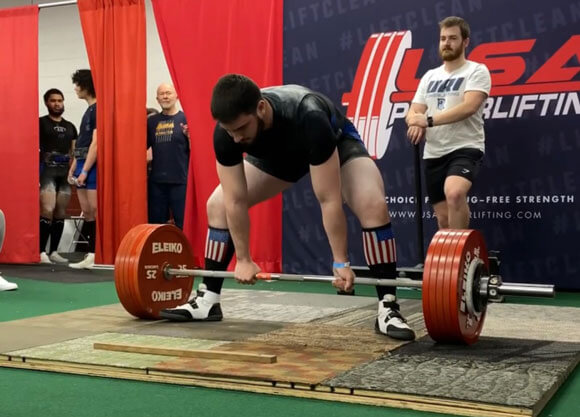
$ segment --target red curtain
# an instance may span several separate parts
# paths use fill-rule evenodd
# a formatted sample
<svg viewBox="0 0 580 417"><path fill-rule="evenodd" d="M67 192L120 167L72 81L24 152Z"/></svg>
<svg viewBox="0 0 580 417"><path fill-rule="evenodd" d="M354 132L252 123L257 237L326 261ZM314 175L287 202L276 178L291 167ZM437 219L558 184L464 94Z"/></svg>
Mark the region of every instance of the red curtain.
<svg viewBox="0 0 580 417"><path fill-rule="evenodd" d="M212 137L215 125L210 112L211 91L220 76L231 72L242 73L250 77L261 86L277 85L282 83L282 56L283 0L153 0L154 12L161 41L169 69L190 127L192 141L184 231L192 243L197 264L203 266L204 247L207 229L206 200L218 183ZM265 270L275 272L281 270L281 237L282 233L281 216L282 199L278 197L251 209L251 251L255 261Z"/></svg>
<svg viewBox="0 0 580 417"><path fill-rule="evenodd" d="M146 35L144 0L78 0L78 8L97 97L97 133L98 143L97 152L98 198L96 258L98 263L112 264L118 247L125 233L135 225L147 222L146 203Z"/></svg>
<svg viewBox="0 0 580 417"><path fill-rule="evenodd" d="M0 119L2 123L2 132L0 136L0 207L6 216L6 233L4 245L0 257L0 262L13 263L39 262L39 166L38 109L38 6L29 6L17 8L0 10L0 37L2 44L0 51L0 90L2 94L0 105Z"/></svg>

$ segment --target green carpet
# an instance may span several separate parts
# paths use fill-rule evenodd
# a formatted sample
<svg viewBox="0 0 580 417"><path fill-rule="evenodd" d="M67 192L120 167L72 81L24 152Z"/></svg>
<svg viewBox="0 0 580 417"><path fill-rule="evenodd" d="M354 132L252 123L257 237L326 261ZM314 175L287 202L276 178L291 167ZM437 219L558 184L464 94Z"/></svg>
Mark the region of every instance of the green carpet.
<svg viewBox="0 0 580 417"><path fill-rule="evenodd" d="M351 404L257 394L121 380L0 368L0 401L3 417L25 417L34 416L55 417L152 417L190 415L198 416L275 417L303 417L307 416L360 417L444 417L450 415ZM544 417L567 417L580 415L580 403L576 399L580 389L580 371L576 371L539 416Z"/></svg>
<svg viewBox="0 0 580 417"><path fill-rule="evenodd" d="M5 277L6 279L19 285L19 290L0 293L0 321L7 321L92 307L115 303L119 303L113 282L74 284L66 284Z"/></svg>
<svg viewBox="0 0 580 417"><path fill-rule="evenodd" d="M0 368L0 417L36 416L51 417L133 417L154 417L187 415L252 417L267 416L285 417L314 415L339 417L343 416L422 417L446 416L441 414L340 403L257 394L121 380ZM53 283L5 277L21 286L16 292L0 292L0 321L5 321L114 303L118 302L113 283L67 284ZM580 369L576 370L541 413L540 417L566 417L580 415ZM327 283L277 283L260 283L254 288L266 290L330 293L335 292ZM556 298L548 300L518 299L517 302L532 301L536 303L580 307L580 294L558 294ZM401 297L420 298L420 292L401 290ZM375 289L369 287L357 289L357 295L373 295ZM227 281L226 288L239 288L235 282ZM0 337L11 337L1 333Z"/></svg>

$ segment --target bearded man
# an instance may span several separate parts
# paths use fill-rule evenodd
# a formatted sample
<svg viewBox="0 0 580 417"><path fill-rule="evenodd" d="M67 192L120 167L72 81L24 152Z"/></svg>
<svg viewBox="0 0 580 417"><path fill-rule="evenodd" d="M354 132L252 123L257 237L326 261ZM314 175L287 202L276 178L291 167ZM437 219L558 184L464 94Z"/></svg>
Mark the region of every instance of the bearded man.
<svg viewBox="0 0 580 417"><path fill-rule="evenodd" d="M63 233L66 210L71 197L71 187L67 180L67 176L72 158L72 146L78 135L74 125L62 117L64 110L64 97L62 92L55 88L51 88L43 95L48 114L39 118L40 179L40 262L48 264L53 263L68 263L67 259L58 254L57 249ZM50 250L45 248L50 237Z"/></svg>
<svg viewBox="0 0 580 417"><path fill-rule="evenodd" d="M491 87L490 73L486 66L466 59L465 52L470 40L470 29L468 23L460 17L450 16L439 22L440 31L439 52L443 65L429 71L422 77L406 118L408 129L407 135L410 141L417 146L425 138L424 158L427 193L436 215L439 228L465 229L469 227L470 212L467 200L467 195L480 168L485 150L485 138L483 124L483 109Z"/></svg>

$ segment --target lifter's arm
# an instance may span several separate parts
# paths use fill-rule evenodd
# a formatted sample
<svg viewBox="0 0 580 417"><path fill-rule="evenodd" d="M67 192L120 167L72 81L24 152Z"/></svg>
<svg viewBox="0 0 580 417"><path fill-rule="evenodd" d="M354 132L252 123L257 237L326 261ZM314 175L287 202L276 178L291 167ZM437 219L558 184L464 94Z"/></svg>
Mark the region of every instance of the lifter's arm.
<svg viewBox="0 0 580 417"><path fill-rule="evenodd" d="M233 166L225 166L217 162L217 171L223 191L223 196L228 228L234 244L237 262L235 274L237 279L243 283L253 283L255 279L254 275L260 271L259 267L252 261L249 248L249 235L250 223L248 209L249 209L248 202L247 184L242 162Z"/></svg>
<svg viewBox="0 0 580 417"><path fill-rule="evenodd" d="M310 170L313 188L316 196L320 204L324 229L328 238L334 261L335 262L348 262L347 233L347 227L345 215L342 206L341 179L339 159L337 150L335 150L331 157L325 162L319 165L311 165ZM338 275L334 285L348 292L352 287L354 279L354 274L350 268L341 268L334 272Z"/></svg>

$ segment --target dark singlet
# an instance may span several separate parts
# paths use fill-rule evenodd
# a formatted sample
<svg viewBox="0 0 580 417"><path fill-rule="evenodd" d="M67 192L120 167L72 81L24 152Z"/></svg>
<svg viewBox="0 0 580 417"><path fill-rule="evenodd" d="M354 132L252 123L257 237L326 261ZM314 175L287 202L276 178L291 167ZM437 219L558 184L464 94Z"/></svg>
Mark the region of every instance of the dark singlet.
<svg viewBox="0 0 580 417"><path fill-rule="evenodd" d="M287 85L262 89L263 96L273 108L273 122L270 128L259 133L254 142L248 145L234 142L233 138L218 123L214 131L214 149L218 162L225 166L233 166L242 162L244 153L276 165L290 178L298 178L308 173L310 165L319 165L327 161L335 150L338 140L343 135L348 135L347 129L350 124L340 110L325 96L298 85Z"/></svg>
<svg viewBox="0 0 580 417"><path fill-rule="evenodd" d="M40 160L44 167L58 169L68 171L72 141L77 138L77 131L74 125L65 119L57 122L52 119L47 115L39 118L39 132Z"/></svg>

